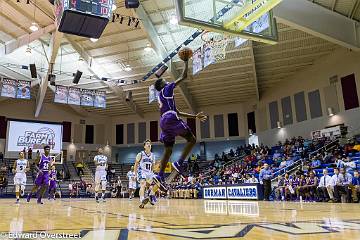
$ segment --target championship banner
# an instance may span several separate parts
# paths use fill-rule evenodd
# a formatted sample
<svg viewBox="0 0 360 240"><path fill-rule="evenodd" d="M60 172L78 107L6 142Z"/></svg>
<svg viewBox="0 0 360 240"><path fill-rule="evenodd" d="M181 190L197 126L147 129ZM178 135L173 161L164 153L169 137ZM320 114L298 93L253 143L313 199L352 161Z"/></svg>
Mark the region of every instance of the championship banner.
<svg viewBox="0 0 360 240"><path fill-rule="evenodd" d="M204 68L205 68L211 64L215 63L215 59L212 53L212 48L210 44L205 44L203 45L204 59Z"/></svg>
<svg viewBox="0 0 360 240"><path fill-rule="evenodd" d="M68 90L68 104L79 105L80 105L81 93L79 88L75 88L69 87Z"/></svg>
<svg viewBox="0 0 360 240"><path fill-rule="evenodd" d="M94 105L94 94L93 90L83 89L81 89L81 106L89 106L93 107Z"/></svg>
<svg viewBox="0 0 360 240"><path fill-rule="evenodd" d="M234 41L235 43L235 47L239 47L240 46L247 41L247 39L243 39L243 38L238 37L234 39L236 40Z"/></svg>
<svg viewBox="0 0 360 240"><path fill-rule="evenodd" d="M18 81L13 79L5 78L2 79L1 95L2 97L6 97L15 98L16 97Z"/></svg>
<svg viewBox="0 0 360 240"><path fill-rule="evenodd" d="M106 108L106 92L104 91L95 91L94 96L94 107L102 108Z"/></svg>
<svg viewBox="0 0 360 240"><path fill-rule="evenodd" d="M199 48L195 51L194 52L192 59L193 59L193 75L194 75L203 69L202 62L202 49L201 47Z"/></svg>
<svg viewBox="0 0 360 240"><path fill-rule="evenodd" d="M68 87L64 86L56 86L55 94L54 98L54 102L58 103L67 104L68 102Z"/></svg>
<svg viewBox="0 0 360 240"><path fill-rule="evenodd" d="M157 90L155 89L154 85L150 85L149 88L149 104L150 104L155 101L157 101L158 95L159 94Z"/></svg>
<svg viewBox="0 0 360 240"><path fill-rule="evenodd" d="M43 151L43 146L49 145L51 149L51 153L60 153L62 146L62 124L53 124L33 122L27 122L9 120L9 126L7 142L7 152L21 152L24 148L28 149L30 146L35 153L38 150Z"/></svg>
<svg viewBox="0 0 360 240"><path fill-rule="evenodd" d="M15 96L19 99L30 99L31 97L30 91L31 83L30 81L19 80L18 83L17 92L17 96Z"/></svg>

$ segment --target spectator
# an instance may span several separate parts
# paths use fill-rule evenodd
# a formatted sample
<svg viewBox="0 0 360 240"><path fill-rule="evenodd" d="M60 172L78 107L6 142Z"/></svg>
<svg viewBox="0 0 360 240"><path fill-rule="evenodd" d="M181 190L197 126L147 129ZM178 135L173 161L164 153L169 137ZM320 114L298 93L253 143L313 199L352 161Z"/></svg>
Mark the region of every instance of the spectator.
<svg viewBox="0 0 360 240"><path fill-rule="evenodd" d="M0 195L2 195L3 191L4 191L8 184L7 178L3 175L0 175Z"/></svg>
<svg viewBox="0 0 360 240"><path fill-rule="evenodd" d="M264 188L264 200L268 201L271 199L269 199L271 192L271 179L273 175L271 169L270 169L268 164L264 164L264 167L260 172L259 176L260 184L262 184Z"/></svg>
<svg viewBox="0 0 360 240"><path fill-rule="evenodd" d="M320 167L321 166L321 162L318 157L314 157L312 160L311 167L312 169L316 169Z"/></svg>
<svg viewBox="0 0 360 240"><path fill-rule="evenodd" d="M331 185L328 189L328 193L330 198L329 202L333 202L335 201L334 196L334 189L337 184L338 184L340 173L339 174L339 169L337 168L334 169L334 174L331 179Z"/></svg>
<svg viewBox="0 0 360 240"><path fill-rule="evenodd" d="M353 202L357 203L358 201L359 203L358 193L360 193L360 179L359 172L360 171L356 170L354 172L354 177L353 177L351 186L350 186L352 193Z"/></svg>
<svg viewBox="0 0 360 240"><path fill-rule="evenodd" d="M256 179L255 175L252 175L249 181L251 182L249 183L258 183L259 182L257 178Z"/></svg>
<svg viewBox="0 0 360 240"><path fill-rule="evenodd" d="M2 152L0 152L0 162L3 162L4 160L4 156Z"/></svg>
<svg viewBox="0 0 360 240"><path fill-rule="evenodd" d="M27 154L25 153L27 153L26 148L25 146L23 150L24 156L24 158L27 158Z"/></svg>
<svg viewBox="0 0 360 240"><path fill-rule="evenodd" d="M306 199L304 200L313 201L315 200L317 186L318 184L318 179L313 171L312 170L309 174L309 177L307 178L307 182L304 188L305 195Z"/></svg>
<svg viewBox="0 0 360 240"><path fill-rule="evenodd" d="M284 157L279 166L279 168L285 168L287 166L287 162L285 158Z"/></svg>
<svg viewBox="0 0 360 240"><path fill-rule="evenodd" d="M323 172L323 176L320 178L319 185L317 188L317 193L318 199L319 201L328 202L330 199L328 192L328 190L331 186L331 178L328 174L328 170L326 169L324 169Z"/></svg>
<svg viewBox="0 0 360 240"><path fill-rule="evenodd" d="M334 187L334 196L335 202L341 202L341 196L342 194L346 194L346 200L347 202L351 202L351 192L349 187L352 182L352 176L349 172L348 174L344 168L341 168L340 170L340 174L336 185Z"/></svg>
<svg viewBox="0 0 360 240"><path fill-rule="evenodd" d="M30 146L28 149L28 160L32 160L32 149Z"/></svg>
<svg viewBox="0 0 360 240"><path fill-rule="evenodd" d="M275 198L276 200L280 200L284 198L284 193L283 195L284 189L284 178L281 176L280 176L276 179L278 179L277 186L275 189Z"/></svg>
<svg viewBox="0 0 360 240"><path fill-rule="evenodd" d="M84 170L83 172L84 165L82 161L83 160L79 160L76 164L77 174L80 176L84 175Z"/></svg>

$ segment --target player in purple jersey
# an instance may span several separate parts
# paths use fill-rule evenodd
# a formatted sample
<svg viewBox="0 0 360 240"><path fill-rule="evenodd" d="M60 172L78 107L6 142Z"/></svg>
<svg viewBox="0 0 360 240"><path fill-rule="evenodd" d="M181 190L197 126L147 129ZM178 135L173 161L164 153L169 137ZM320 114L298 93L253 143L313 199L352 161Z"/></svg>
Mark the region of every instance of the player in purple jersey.
<svg viewBox="0 0 360 240"><path fill-rule="evenodd" d="M188 61L185 61L185 67L181 77L174 82L169 83L160 77L155 83L155 89L159 92L158 101L161 115L160 120L160 125L162 132L161 131L160 141L164 143L165 150L160 163L160 172L155 178L155 179L163 191L167 189L164 182L164 173L167 163L171 156L176 136L180 136L186 139L187 143L178 161L173 163L172 165L175 170L181 174L183 170L183 163L196 143L196 138L188 126L179 116L189 118L195 118L205 122L208 117L201 112L196 114L197 115L181 112L177 109L174 96L174 89L182 82L187 79Z"/></svg>
<svg viewBox="0 0 360 240"><path fill-rule="evenodd" d="M36 167L38 171L38 174L35 180L35 185L31 191L28 195L27 200L29 203L32 196L35 192L38 192L38 196L37 203L39 204L43 204L41 200L46 190L49 185L49 169L53 164L53 162L50 155L50 147L45 145L44 150L44 154L41 155L38 165Z"/></svg>
<svg viewBox="0 0 360 240"><path fill-rule="evenodd" d="M48 197L49 201L51 199L55 200L56 185L57 181L56 177L57 173L55 166L56 165L52 165L50 174L49 175L50 183L49 181Z"/></svg>

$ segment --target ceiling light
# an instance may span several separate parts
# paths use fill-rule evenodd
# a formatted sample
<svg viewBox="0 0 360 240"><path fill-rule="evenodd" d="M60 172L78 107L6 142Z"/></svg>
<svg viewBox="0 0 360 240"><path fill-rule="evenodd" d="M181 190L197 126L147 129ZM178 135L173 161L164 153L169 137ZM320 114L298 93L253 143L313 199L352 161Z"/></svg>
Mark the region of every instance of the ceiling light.
<svg viewBox="0 0 360 240"><path fill-rule="evenodd" d="M153 49L150 44L149 42L144 49L145 52L151 52Z"/></svg>
<svg viewBox="0 0 360 240"><path fill-rule="evenodd" d="M280 129L282 128L282 125L280 121L277 121L277 128Z"/></svg>
<svg viewBox="0 0 360 240"><path fill-rule="evenodd" d="M169 19L170 24L173 25L177 25L178 23L178 19L176 15L174 14L172 14Z"/></svg>
<svg viewBox="0 0 360 240"><path fill-rule="evenodd" d="M33 22L29 28L32 32L38 31L39 29L38 24L34 22Z"/></svg>
<svg viewBox="0 0 360 240"><path fill-rule="evenodd" d="M29 45L26 49L25 53L25 55L30 56L31 56L32 52L32 51Z"/></svg>
<svg viewBox="0 0 360 240"><path fill-rule="evenodd" d="M330 116L334 116L335 115L332 108L330 107L326 110L328 110L328 115Z"/></svg>
<svg viewBox="0 0 360 240"><path fill-rule="evenodd" d="M132 69L129 64L127 64L124 69L127 73L128 72L132 70Z"/></svg>
<svg viewBox="0 0 360 240"><path fill-rule="evenodd" d="M96 38L90 38L90 41L93 42L93 43L98 41L100 39Z"/></svg>
<svg viewBox="0 0 360 240"><path fill-rule="evenodd" d="M112 11L115 11L117 8L116 4L113 4L112 7Z"/></svg>

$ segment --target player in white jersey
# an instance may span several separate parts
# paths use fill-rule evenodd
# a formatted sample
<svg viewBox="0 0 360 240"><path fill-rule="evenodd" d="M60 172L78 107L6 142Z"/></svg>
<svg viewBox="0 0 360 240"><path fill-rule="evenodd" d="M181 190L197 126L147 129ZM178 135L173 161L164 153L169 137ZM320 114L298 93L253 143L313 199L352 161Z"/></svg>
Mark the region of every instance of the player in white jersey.
<svg viewBox="0 0 360 240"><path fill-rule="evenodd" d="M139 193L140 197L140 201L141 203L140 208L143 208L146 203L149 202L149 198L144 201L145 199L145 192L147 188L149 188L152 183L155 176L153 172L153 170L155 162L155 157L151 150L152 145L150 140L146 140L144 143L144 150L137 154L136 158L135 167L135 172L137 179L140 184L140 189ZM150 198L153 205L156 200L155 197L155 193L149 195L152 197Z"/></svg>
<svg viewBox="0 0 360 240"><path fill-rule="evenodd" d="M129 181L129 200L132 200L133 197L136 189L136 175L134 171L134 166L131 166L131 170L127 173L127 177Z"/></svg>
<svg viewBox="0 0 360 240"><path fill-rule="evenodd" d="M107 181L106 177L107 173L106 173L108 158L104 155L103 154L103 149L99 148L98 152L99 154L94 157L94 161L96 166L95 179L95 196L96 202L99 202L99 193L101 188L102 193L101 198L102 201L105 202L105 193Z"/></svg>
<svg viewBox="0 0 360 240"><path fill-rule="evenodd" d="M26 176L26 172L29 168L29 164L27 159L24 158L24 152L20 152L19 155L19 159L17 159L14 163L13 170L15 174L14 178L14 182L16 195L16 201L17 205L19 203L20 191L21 189L21 196L25 195L24 194L26 183L27 178Z"/></svg>

